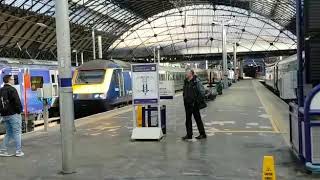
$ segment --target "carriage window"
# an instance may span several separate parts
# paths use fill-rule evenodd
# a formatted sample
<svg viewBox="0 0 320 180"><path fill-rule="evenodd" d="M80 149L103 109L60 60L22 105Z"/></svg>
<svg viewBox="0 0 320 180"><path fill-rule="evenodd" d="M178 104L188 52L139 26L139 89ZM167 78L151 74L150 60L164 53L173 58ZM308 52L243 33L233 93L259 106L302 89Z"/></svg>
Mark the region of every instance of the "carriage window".
<svg viewBox="0 0 320 180"><path fill-rule="evenodd" d="M43 88L43 77L41 76L32 76L31 79L31 87L32 91L36 91L38 88Z"/></svg>
<svg viewBox="0 0 320 180"><path fill-rule="evenodd" d="M52 73L51 77L52 83L55 83L55 77Z"/></svg>
<svg viewBox="0 0 320 180"><path fill-rule="evenodd" d="M76 82L74 83L79 84L88 84L101 83L104 79L105 74L105 70L88 70L86 71L79 71L77 77Z"/></svg>

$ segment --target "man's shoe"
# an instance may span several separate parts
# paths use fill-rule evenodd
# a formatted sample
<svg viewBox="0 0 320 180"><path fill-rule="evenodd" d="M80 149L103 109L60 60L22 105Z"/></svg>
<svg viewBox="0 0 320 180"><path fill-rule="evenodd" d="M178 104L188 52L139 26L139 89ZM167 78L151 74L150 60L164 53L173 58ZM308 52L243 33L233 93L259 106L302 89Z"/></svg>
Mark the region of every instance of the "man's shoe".
<svg viewBox="0 0 320 180"><path fill-rule="evenodd" d="M0 156L5 157L10 157L14 155L9 153L5 150L1 150L0 152Z"/></svg>
<svg viewBox="0 0 320 180"><path fill-rule="evenodd" d="M182 137L182 140L191 140L192 138L192 136L185 135L187 136Z"/></svg>
<svg viewBox="0 0 320 180"><path fill-rule="evenodd" d="M200 135L195 138L197 139L206 139L208 137L205 135Z"/></svg>
<svg viewBox="0 0 320 180"><path fill-rule="evenodd" d="M24 156L24 153L21 151L16 151L15 157L16 155L16 157L20 157Z"/></svg>

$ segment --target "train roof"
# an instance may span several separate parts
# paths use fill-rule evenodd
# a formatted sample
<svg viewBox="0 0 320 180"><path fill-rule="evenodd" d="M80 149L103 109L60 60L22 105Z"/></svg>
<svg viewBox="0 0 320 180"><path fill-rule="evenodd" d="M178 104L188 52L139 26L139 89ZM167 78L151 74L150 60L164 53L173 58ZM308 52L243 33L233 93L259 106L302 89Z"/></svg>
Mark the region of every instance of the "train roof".
<svg viewBox="0 0 320 180"><path fill-rule="evenodd" d="M290 62L297 61L297 54L290 56L278 62L277 64L285 64Z"/></svg>
<svg viewBox="0 0 320 180"><path fill-rule="evenodd" d="M86 62L77 68L79 70L87 70L100 69L117 68L128 68L131 66L127 63L122 61L116 60L93 60Z"/></svg>
<svg viewBox="0 0 320 180"><path fill-rule="evenodd" d="M185 69L183 68L176 67L164 66L160 66L159 70L160 68L160 72L162 70L172 72L185 72Z"/></svg>
<svg viewBox="0 0 320 180"><path fill-rule="evenodd" d="M58 62L56 61L37 60L33 59L24 59L10 58L6 58L0 57L0 64L9 65L7 66L16 65L33 65L50 66L58 66Z"/></svg>

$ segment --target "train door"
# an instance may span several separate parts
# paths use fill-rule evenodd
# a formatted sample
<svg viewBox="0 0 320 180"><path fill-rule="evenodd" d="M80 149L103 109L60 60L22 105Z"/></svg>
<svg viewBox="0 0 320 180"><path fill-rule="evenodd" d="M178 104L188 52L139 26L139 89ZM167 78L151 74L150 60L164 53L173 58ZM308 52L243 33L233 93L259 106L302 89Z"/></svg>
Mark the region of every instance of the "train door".
<svg viewBox="0 0 320 180"><path fill-rule="evenodd" d="M113 78L115 85L115 91L118 97L121 98L125 96L124 82L123 79L123 70L121 69L115 69L113 73L114 80Z"/></svg>
<svg viewBox="0 0 320 180"><path fill-rule="evenodd" d="M13 87L16 88L17 91L19 95L20 99L22 99L21 97L23 88L22 86L23 78L23 74L19 68L15 67L11 67L9 68L5 68L2 72L2 77L0 78L3 78L3 76L8 75L12 75L14 79L14 83Z"/></svg>
<svg viewBox="0 0 320 180"><path fill-rule="evenodd" d="M57 97L58 97L58 72L55 70L49 70L50 80L51 85L52 83L52 94L54 98Z"/></svg>

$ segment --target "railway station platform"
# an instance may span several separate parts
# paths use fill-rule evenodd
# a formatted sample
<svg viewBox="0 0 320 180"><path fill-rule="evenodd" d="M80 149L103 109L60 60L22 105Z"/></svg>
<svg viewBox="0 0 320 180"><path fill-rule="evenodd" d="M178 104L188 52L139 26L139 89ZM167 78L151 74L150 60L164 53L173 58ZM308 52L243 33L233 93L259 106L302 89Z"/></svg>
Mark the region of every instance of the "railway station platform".
<svg viewBox="0 0 320 180"><path fill-rule="evenodd" d="M185 119L181 95L177 95L173 101L166 101L167 107L167 135L160 141L131 141L132 121L131 107L126 107L80 119L76 121L75 149L75 161L76 173L68 175L60 175L61 165L60 138L59 127L51 128L48 133L39 131L24 135L23 144L25 156L21 158L12 157L0 158L0 175L1 179L55 180L60 179L70 180L75 179L87 180L92 179L120 180L125 179L155 179L176 180L180 179L187 180L201 179L232 180L251 180L261 179L262 164L263 156L272 154L275 158L277 179L282 180L297 180L312 179L316 176L306 174L293 158L288 142L288 105L270 92L259 82L255 80L243 80L233 85L215 100L208 103L208 107L202 111L203 119L208 136L206 140L181 141L181 137L185 135L184 123ZM194 122L194 135L198 133Z"/></svg>

